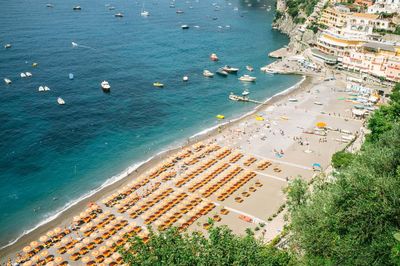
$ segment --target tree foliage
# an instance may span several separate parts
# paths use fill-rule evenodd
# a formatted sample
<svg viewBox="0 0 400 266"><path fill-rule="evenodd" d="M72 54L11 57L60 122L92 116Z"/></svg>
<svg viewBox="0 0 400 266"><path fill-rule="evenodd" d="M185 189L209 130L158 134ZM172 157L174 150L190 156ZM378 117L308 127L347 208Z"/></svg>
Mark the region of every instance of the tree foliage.
<svg viewBox="0 0 400 266"><path fill-rule="evenodd" d="M353 154L345 151L339 151L332 155L332 165L335 169L339 169L344 168L350 165L354 156Z"/></svg>
<svg viewBox="0 0 400 266"><path fill-rule="evenodd" d="M124 261L130 265L202 265L269 265L273 266L288 265L292 262L291 256L286 252L265 244L254 237L254 233L250 230L246 230L246 235L242 236L235 235L226 226L216 227L212 226L209 230L207 236L199 232L195 232L190 234L184 234L180 233L174 228L159 233L150 230L149 241L145 243L137 237L130 240L131 246L129 250L121 249Z"/></svg>

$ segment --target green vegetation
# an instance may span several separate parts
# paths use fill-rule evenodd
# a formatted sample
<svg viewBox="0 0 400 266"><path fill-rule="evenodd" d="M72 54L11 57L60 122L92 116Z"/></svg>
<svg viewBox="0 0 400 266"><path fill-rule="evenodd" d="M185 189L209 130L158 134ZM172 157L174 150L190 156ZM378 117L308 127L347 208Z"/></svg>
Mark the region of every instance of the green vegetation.
<svg viewBox="0 0 400 266"><path fill-rule="evenodd" d="M340 170L338 169L344 168L349 166L353 159L354 155L351 153L343 151L338 151L340 152L336 152L332 157L332 165L334 168Z"/></svg>
<svg viewBox="0 0 400 266"><path fill-rule="evenodd" d="M390 34L400 35L400 26L396 26L396 27L393 31L389 30L379 29L373 29L373 32L381 34L381 35Z"/></svg>
<svg viewBox="0 0 400 266"><path fill-rule="evenodd" d="M186 265L190 266L195 265L255 265L269 265L274 266L287 265L293 262L293 258L286 252L265 244L255 238L254 233L250 230L246 230L246 236L238 236L234 234L228 228L223 226L219 227L212 226L208 232L208 237L198 231L191 234L181 234L174 228L168 230L160 233L156 233L150 230L149 240L146 244L138 237L130 240L131 246L127 252L123 247L120 251L124 257L124 261L130 265Z"/></svg>
<svg viewBox="0 0 400 266"><path fill-rule="evenodd" d="M301 24L305 22L307 16L311 15L313 11L315 6L318 2L318 0L287 0L286 3L287 8L286 12L293 18L295 23L297 24ZM275 21L282 17L283 16L282 12L277 11L275 15Z"/></svg>

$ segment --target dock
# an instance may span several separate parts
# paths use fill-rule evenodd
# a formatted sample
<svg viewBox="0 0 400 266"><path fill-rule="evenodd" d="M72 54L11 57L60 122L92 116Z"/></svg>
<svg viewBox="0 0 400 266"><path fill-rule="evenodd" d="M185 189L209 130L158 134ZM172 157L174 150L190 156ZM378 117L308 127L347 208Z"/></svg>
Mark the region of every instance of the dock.
<svg viewBox="0 0 400 266"><path fill-rule="evenodd" d="M236 95L232 93L229 95L229 99L233 101L249 102L257 104L264 104L264 103L259 101L253 100L246 96L242 96Z"/></svg>

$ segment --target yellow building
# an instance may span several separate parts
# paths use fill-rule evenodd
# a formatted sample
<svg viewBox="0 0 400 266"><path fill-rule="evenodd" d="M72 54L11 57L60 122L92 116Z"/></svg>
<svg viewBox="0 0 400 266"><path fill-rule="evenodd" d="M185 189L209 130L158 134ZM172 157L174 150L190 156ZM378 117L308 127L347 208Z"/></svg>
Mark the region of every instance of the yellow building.
<svg viewBox="0 0 400 266"><path fill-rule="evenodd" d="M330 31L324 31L318 39L317 42L317 48L321 51L325 53L333 55L338 56L340 61L341 57L349 55L351 51L355 50L358 47L364 44L366 41L359 38L355 36L346 36L346 37L342 35L336 34Z"/></svg>
<svg viewBox="0 0 400 266"><path fill-rule="evenodd" d="M342 6L338 6L336 7L327 7L327 8L323 10L319 23L329 28L341 28L345 26L346 22L347 16L350 12L349 8Z"/></svg>

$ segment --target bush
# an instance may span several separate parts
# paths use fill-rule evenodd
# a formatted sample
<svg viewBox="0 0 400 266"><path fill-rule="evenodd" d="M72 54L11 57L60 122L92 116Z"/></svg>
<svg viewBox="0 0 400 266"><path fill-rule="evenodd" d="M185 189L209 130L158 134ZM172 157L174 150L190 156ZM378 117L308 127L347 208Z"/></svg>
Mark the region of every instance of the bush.
<svg viewBox="0 0 400 266"><path fill-rule="evenodd" d="M350 165L353 159L354 155L351 153L344 151L340 151L333 154L332 159L332 165L335 169L339 169L338 170L346 167Z"/></svg>

